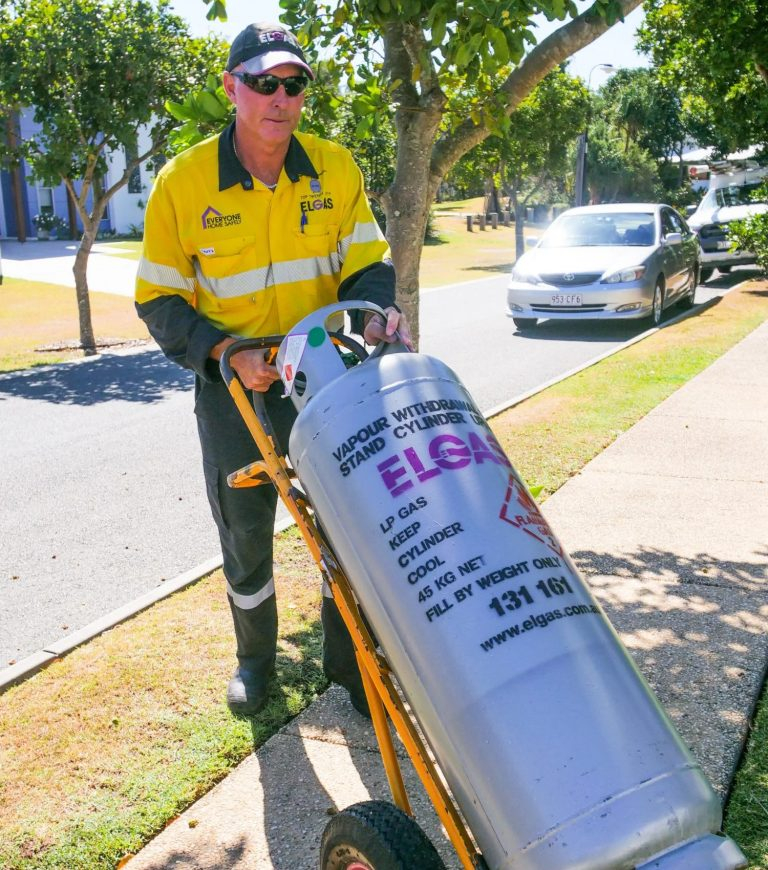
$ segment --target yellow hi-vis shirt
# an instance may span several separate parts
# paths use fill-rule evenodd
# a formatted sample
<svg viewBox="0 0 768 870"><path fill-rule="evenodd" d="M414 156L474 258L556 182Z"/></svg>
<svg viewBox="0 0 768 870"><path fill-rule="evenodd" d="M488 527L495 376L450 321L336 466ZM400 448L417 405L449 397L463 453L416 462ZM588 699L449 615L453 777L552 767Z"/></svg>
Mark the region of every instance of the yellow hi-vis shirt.
<svg viewBox="0 0 768 870"><path fill-rule="evenodd" d="M156 306L152 303L170 295L182 298L217 331L242 338L286 333L301 319L318 308L337 301L340 286L382 261L389 250L365 195L362 176L350 153L339 145L307 134L295 133L274 192L248 174L233 153L234 124L217 137L211 138L180 154L158 173L146 209L143 253L138 270L135 301L142 317ZM394 297L394 282L384 295ZM376 297L376 292L353 298ZM210 347L216 342L211 329Z"/></svg>

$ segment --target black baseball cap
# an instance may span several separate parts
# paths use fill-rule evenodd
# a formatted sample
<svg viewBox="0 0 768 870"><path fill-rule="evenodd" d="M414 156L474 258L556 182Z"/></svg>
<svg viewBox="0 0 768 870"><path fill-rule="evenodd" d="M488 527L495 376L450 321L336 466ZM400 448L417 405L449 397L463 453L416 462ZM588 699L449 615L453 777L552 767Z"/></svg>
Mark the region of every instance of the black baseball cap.
<svg viewBox="0 0 768 870"><path fill-rule="evenodd" d="M249 25L237 35L231 45L226 70L230 72L242 63L245 71L255 75L263 73L277 66L288 63L295 64L303 68L313 80L314 74L306 59L295 35L280 23L260 22Z"/></svg>

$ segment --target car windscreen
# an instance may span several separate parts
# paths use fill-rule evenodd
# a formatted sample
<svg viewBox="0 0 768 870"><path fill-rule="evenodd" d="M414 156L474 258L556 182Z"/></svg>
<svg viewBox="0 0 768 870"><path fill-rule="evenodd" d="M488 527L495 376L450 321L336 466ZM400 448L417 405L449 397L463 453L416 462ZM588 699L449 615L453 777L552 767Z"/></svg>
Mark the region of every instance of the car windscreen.
<svg viewBox="0 0 768 870"><path fill-rule="evenodd" d="M655 234L654 213L634 212L609 212L611 213L563 215L544 235L539 247L544 248L560 248L602 246L646 246L654 244Z"/></svg>
<svg viewBox="0 0 768 870"><path fill-rule="evenodd" d="M727 207L747 205L758 200L753 197L760 185L758 184L749 184L751 185L732 186L720 188L715 190L715 194L717 205L721 207Z"/></svg>

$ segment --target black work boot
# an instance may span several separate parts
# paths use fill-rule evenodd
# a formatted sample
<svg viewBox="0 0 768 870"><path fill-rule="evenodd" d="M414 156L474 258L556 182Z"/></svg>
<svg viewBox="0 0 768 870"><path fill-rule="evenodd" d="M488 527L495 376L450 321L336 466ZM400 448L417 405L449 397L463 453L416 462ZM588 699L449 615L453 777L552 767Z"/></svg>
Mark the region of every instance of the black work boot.
<svg viewBox="0 0 768 870"><path fill-rule="evenodd" d="M323 644L323 670L328 679L344 687L349 693L350 702L355 710L369 720L371 716L355 654L353 642L339 611L332 598L323 595L321 610L321 619L324 633Z"/></svg>
<svg viewBox="0 0 768 870"><path fill-rule="evenodd" d="M273 670L266 675L252 671L240 665L235 670L227 688L227 703L230 710L233 714L245 716L254 716L265 706L269 692L269 685L274 674Z"/></svg>
<svg viewBox="0 0 768 870"><path fill-rule="evenodd" d="M269 685L274 674L277 636L277 616L274 596L270 596L261 606L248 610L241 609L229 598L235 630L238 663L227 689L227 703L232 713L251 717L263 708L267 700Z"/></svg>

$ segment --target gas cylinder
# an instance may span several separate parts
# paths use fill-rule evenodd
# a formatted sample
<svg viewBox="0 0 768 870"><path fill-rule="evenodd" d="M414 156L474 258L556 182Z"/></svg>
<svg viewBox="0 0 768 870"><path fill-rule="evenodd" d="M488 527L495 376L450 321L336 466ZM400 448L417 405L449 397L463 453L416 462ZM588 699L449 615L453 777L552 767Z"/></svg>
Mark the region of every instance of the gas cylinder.
<svg viewBox="0 0 768 870"><path fill-rule="evenodd" d="M397 345L382 346L361 364L347 369L326 327L347 308L381 310L368 303L331 305L300 321L282 343L276 365L299 412L289 441L288 456L403 692L416 717L490 870L613 870L631 868L670 870L726 870L747 865L735 842L720 835L720 801L634 663L456 373L440 361Z"/></svg>

